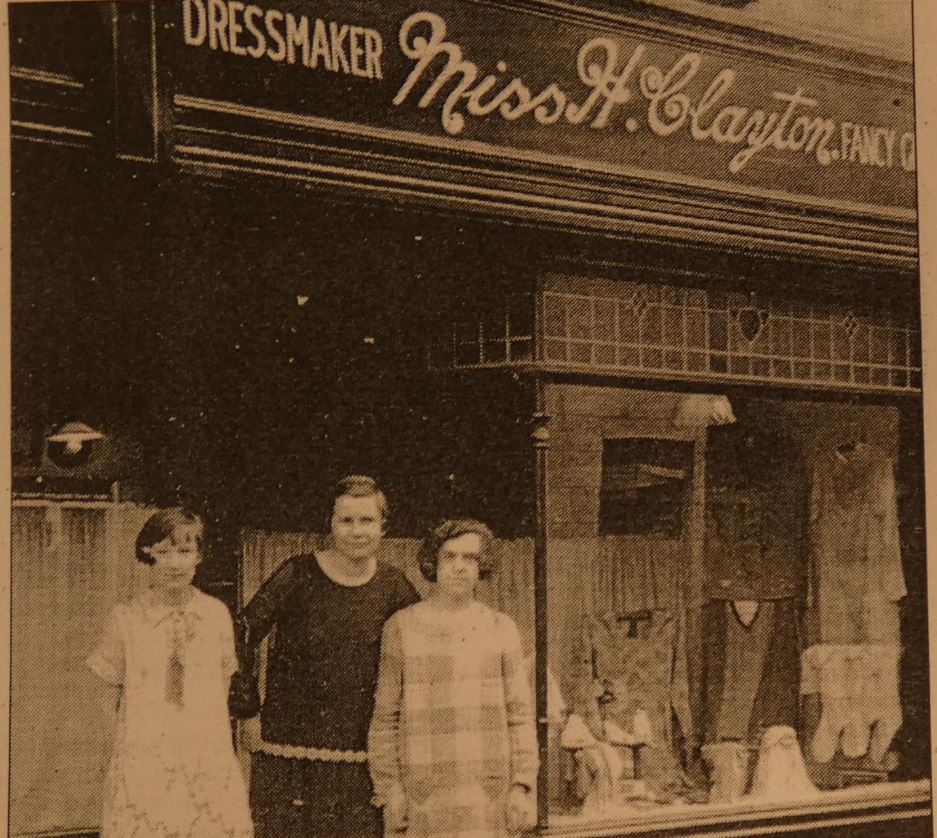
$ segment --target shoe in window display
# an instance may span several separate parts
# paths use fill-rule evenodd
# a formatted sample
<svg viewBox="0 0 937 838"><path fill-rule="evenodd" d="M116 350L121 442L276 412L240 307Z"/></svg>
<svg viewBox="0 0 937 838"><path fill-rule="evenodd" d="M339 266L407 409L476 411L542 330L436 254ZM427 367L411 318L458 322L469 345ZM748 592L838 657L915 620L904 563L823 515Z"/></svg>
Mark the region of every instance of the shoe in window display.
<svg viewBox="0 0 937 838"><path fill-rule="evenodd" d="M744 743L732 741L710 743L702 747L702 754L709 772L711 785L709 803L732 803L740 800L745 793L748 785L749 775L750 751Z"/></svg>

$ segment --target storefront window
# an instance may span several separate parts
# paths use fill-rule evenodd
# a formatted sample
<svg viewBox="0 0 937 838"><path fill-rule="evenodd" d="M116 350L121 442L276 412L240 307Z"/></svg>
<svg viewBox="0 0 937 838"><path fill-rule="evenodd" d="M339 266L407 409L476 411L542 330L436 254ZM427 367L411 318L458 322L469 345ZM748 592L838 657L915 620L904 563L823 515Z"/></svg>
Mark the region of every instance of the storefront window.
<svg viewBox="0 0 937 838"><path fill-rule="evenodd" d="M902 557L896 464L899 450L899 410L890 407L801 400L744 392L705 396L564 383L547 387L559 439L549 477L549 497L576 503L577 532L550 540L549 663L563 711L550 713L550 823L555 826L612 818L697 818L710 811L788 808L893 793L904 787L889 783L902 762L895 738L908 711L901 703L902 608L909 591ZM574 472L562 465L577 456L581 469L591 449L600 479L591 498L582 486L571 492ZM609 527L610 497L631 526ZM660 487L686 485L686 503ZM658 504L635 500L653 484ZM610 491L631 475L630 496ZM687 400L719 409L687 411ZM670 464L649 466L643 461L661 459L670 451ZM573 423L582 430L573 439L563 432ZM608 433L634 438L609 444ZM658 481L639 480L641 473L661 474ZM692 436L694 441L674 442L675 432ZM647 437L656 422L658 441ZM700 424L686 428L690 415Z"/></svg>
<svg viewBox="0 0 937 838"><path fill-rule="evenodd" d="M545 795L550 829L632 821L645 828L743 816L770 818L839 807L848 813L870 801L926 792L926 765L906 752L907 731L924 710L923 694L907 690L909 639L901 618L921 606L921 553L908 535L919 525L919 478L900 465L920 445L903 416L920 381L919 341L911 319L897 304L870 309L839 300L801 300L749 291L551 276L521 303L500 306L502 317L465 318L465 307L441 328L435 363L491 377L504 368L539 372L549 430L545 512L547 585L535 593L547 615L545 637L533 638L547 658ZM514 364L493 344L529 334L534 360ZM684 380L679 390L654 387L663 378ZM527 612L518 619L528 632L537 624ZM522 310L537 313L520 328Z"/></svg>
<svg viewBox="0 0 937 838"><path fill-rule="evenodd" d="M534 309L540 310L540 361L550 370L688 380L730 380L868 392L915 393L922 387L919 337L908 312L895 303L872 308L825 301L796 302L764 293L693 288L634 281L611 282L550 277L539 294L514 297L482 319L460 319L439 332L430 356L435 366L462 368L499 368L532 359Z"/></svg>

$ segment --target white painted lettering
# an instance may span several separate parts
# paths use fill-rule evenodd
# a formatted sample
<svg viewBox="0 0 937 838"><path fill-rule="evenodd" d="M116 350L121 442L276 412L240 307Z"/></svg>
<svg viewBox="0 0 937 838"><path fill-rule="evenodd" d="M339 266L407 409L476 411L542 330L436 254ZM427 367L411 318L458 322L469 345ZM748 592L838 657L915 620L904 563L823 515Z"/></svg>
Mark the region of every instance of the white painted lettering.
<svg viewBox="0 0 937 838"><path fill-rule="evenodd" d="M277 62L282 62L286 56L286 42L281 31L276 24L283 21L284 17L283 13L275 9L269 9L265 16L265 23L268 35L272 41L276 43L276 49L268 48L267 54L270 59Z"/></svg>
<svg viewBox="0 0 937 838"><path fill-rule="evenodd" d="M309 20L304 16L296 17L290 13L286 13L286 29L287 63L292 64L296 63L296 51L299 47L300 62L304 65L309 65Z"/></svg>
<svg viewBox="0 0 937 838"><path fill-rule="evenodd" d="M313 69L317 68L320 59L324 67L331 72L334 69L332 64L331 55L331 51L326 24L321 18L317 18L314 23L312 43L309 65Z"/></svg>
<svg viewBox="0 0 937 838"><path fill-rule="evenodd" d="M915 135L892 126L835 119L817 110L819 104L804 89L765 91L774 104L732 101L739 75L733 67L715 67L702 79L703 55L693 51L679 54L668 64L654 64L647 57L648 46L639 42L628 45L618 37L595 37L583 42L575 57L578 79L571 77L568 84L548 79L532 86L500 59L490 71L473 62L457 41L450 37L444 17L426 9L407 16L396 35L402 55L412 65L391 100L392 105L437 109L442 129L452 136L462 134L470 118L515 122L528 117L541 126L564 124L635 133L644 125L656 139L681 134L694 142L731 147L726 169L737 176L765 151L812 157L820 167L840 162L915 171ZM380 31L358 24L328 20L251 4L249 0L182 0L183 43L249 57L374 80L383 79L384 42ZM786 165L776 154L770 159L773 167Z"/></svg>
<svg viewBox="0 0 937 838"><path fill-rule="evenodd" d="M895 164L894 150L897 137L897 132L894 128L885 129L885 148L886 164L887 168L893 168Z"/></svg>
<svg viewBox="0 0 937 838"><path fill-rule="evenodd" d="M369 78L382 79L383 75L381 65L381 59L383 51L383 42L380 33L373 29L365 29L366 59Z"/></svg>
<svg viewBox="0 0 937 838"><path fill-rule="evenodd" d="M205 43L207 32L207 14L203 0L184 0L183 7L183 26L184 42L191 46L200 46Z"/></svg>
<svg viewBox="0 0 937 838"><path fill-rule="evenodd" d="M907 132L901 135L899 149L902 169L908 172L916 172L916 158L915 137L913 132Z"/></svg>
<svg viewBox="0 0 937 838"><path fill-rule="evenodd" d="M505 99L501 94L496 95L486 102L482 98L488 95L501 81L501 74L507 72L507 64L500 60L497 64L498 75L489 74L476 84L468 95L466 108L468 113L477 117L485 116L496 111Z"/></svg>
<svg viewBox="0 0 937 838"><path fill-rule="evenodd" d="M599 102L604 102L599 112L592 120L591 127L600 128L606 125L613 108L628 101L632 95L628 82L644 52L643 45L637 47L622 70L616 74L619 49L617 43L607 38L595 38L583 44L577 56L577 69L581 82L592 91L582 103L571 102L566 106L565 119L572 124L579 124L589 119ZM593 61L598 52L605 58L600 62Z"/></svg>
<svg viewBox="0 0 937 838"><path fill-rule="evenodd" d="M603 128L607 123L612 110L615 106L627 103L631 99L632 93L628 83L638 64L644 52L644 48L639 45L633 52L623 69L615 77L614 70L614 63L617 63L617 49L614 54L615 59L609 69L608 78L612 82L610 86L603 81L600 90L604 101L598 114L589 125L594 128Z"/></svg>
<svg viewBox="0 0 937 838"><path fill-rule="evenodd" d="M331 46L333 71L338 72L339 66L344 74L350 74L350 68L347 56L345 53L345 47L344 42L349 30L349 24L344 24L340 25L334 22L330 22L329 27Z"/></svg>
<svg viewBox="0 0 937 838"><path fill-rule="evenodd" d="M867 147L864 141L862 126L856 125L852 134L852 141L849 152L849 162L859 162L864 165L868 163Z"/></svg>
<svg viewBox="0 0 937 838"><path fill-rule="evenodd" d="M690 128L693 139L700 140L710 139L713 135L715 120L705 129L700 123L703 116L726 96L734 82L736 75L732 69L724 69L718 73L704 93L698 103L693 109Z"/></svg>
<svg viewBox="0 0 937 838"><path fill-rule="evenodd" d="M254 43L246 48L247 53L253 58L260 58L264 55L266 48L266 39L255 21L263 17L263 9L255 5L246 6L244 17L244 24L247 31L254 39Z"/></svg>
<svg viewBox="0 0 937 838"><path fill-rule="evenodd" d="M227 32L227 6L224 0L209 0L209 44L211 49L221 49L226 52L228 51Z"/></svg>
<svg viewBox="0 0 937 838"><path fill-rule="evenodd" d="M352 25L349 31L349 47L350 65L352 74L358 76L367 76L367 68L360 62L364 55L364 47L361 41L363 37L363 31L361 27Z"/></svg>
<svg viewBox="0 0 937 838"><path fill-rule="evenodd" d="M656 135L666 137L683 128L691 109L690 97L682 91L698 72L702 57L697 53L685 53L665 74L656 66L647 67L642 72L640 78L642 93L649 102L648 111L648 123Z"/></svg>
<svg viewBox="0 0 937 838"><path fill-rule="evenodd" d="M425 108L429 106L444 87L456 77L460 77L458 82L443 104L441 120L443 127L448 133L457 134L463 130L465 120L463 115L454 112L454 106L476 79L478 71L476 65L462 60L462 50L458 45L445 41L446 25L442 18L432 12L421 12L410 16L402 25L399 36L400 47L406 56L417 63L392 100L395 105L402 104L418 82L438 57L444 57L446 63L418 102L418 107ZM423 24L429 24L429 37L412 34L414 29ZM499 108L501 115L507 117L505 107L506 99Z"/></svg>
<svg viewBox="0 0 937 838"><path fill-rule="evenodd" d="M243 30L243 26L238 19L243 12L244 8L244 4L238 0L229 0L228 7L229 33L228 33L230 50L232 54L242 56L247 54L246 48L239 44L237 39Z"/></svg>
<svg viewBox="0 0 937 838"><path fill-rule="evenodd" d="M747 108L738 106L728 106L721 109L712 123L711 134L713 141L719 144L738 144L742 142L748 129L745 122L750 112Z"/></svg>

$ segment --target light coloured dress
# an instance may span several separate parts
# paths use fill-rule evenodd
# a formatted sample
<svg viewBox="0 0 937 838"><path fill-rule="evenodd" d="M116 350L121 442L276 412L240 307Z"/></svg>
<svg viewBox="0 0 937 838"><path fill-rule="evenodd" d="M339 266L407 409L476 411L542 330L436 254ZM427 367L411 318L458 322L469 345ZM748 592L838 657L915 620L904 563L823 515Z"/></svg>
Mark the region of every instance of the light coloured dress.
<svg viewBox="0 0 937 838"><path fill-rule="evenodd" d="M536 736L517 627L510 618L476 601L460 615L444 614L426 601L397 612L384 626L374 713L369 735L369 765L377 797L386 799L399 784L408 799L408 836L443 838L489 838L506 834L506 797L514 782L534 789L538 768Z"/></svg>
<svg viewBox="0 0 937 838"><path fill-rule="evenodd" d="M878 447L867 443L857 443L851 452L831 451L816 465L811 494L811 564L807 621L810 643L835 644L901 644L900 603L907 594L903 572L894 464L890 457Z"/></svg>
<svg viewBox="0 0 937 838"><path fill-rule="evenodd" d="M107 683L121 687L120 710L115 742L105 787L101 838L251 838L253 832L245 786L233 748L227 710L228 687L235 664L232 621L222 602L197 591L185 605L175 610L158 602L152 591L114 608L99 646L88 659L88 666Z"/></svg>

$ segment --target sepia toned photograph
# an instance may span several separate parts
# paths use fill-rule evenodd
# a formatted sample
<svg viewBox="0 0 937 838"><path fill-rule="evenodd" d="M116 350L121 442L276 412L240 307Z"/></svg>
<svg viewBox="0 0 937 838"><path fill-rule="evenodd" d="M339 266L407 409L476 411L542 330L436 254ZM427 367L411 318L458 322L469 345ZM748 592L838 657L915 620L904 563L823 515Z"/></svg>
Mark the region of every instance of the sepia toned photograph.
<svg viewBox="0 0 937 838"><path fill-rule="evenodd" d="M11 383L9 834L15 838L749 838L925 838L933 833L918 168L913 0L72 0L8 3Z"/></svg>

